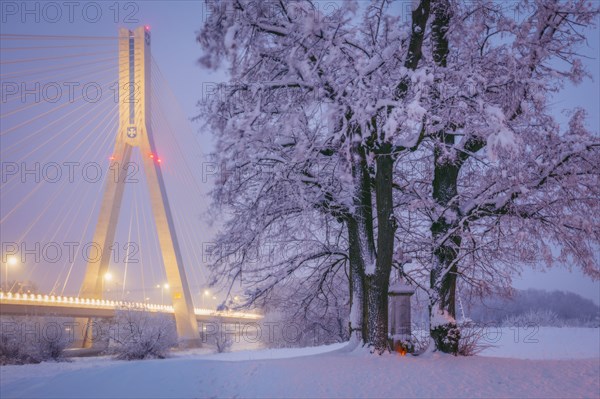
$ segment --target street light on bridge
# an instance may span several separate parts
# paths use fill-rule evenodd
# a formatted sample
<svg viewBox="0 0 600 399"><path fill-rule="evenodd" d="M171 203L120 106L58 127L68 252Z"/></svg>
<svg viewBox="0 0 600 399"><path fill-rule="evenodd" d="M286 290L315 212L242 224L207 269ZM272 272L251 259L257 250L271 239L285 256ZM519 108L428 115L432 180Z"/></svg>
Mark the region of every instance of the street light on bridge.
<svg viewBox="0 0 600 399"><path fill-rule="evenodd" d="M165 306L164 305L164 291L169 289L169 284L167 283L162 284L164 285L157 284L156 287L161 289L161 305Z"/></svg>
<svg viewBox="0 0 600 399"><path fill-rule="evenodd" d="M107 271L103 276L103 279L105 283L105 285L103 288L103 290L110 291L110 287L108 285L112 280L113 282L113 276L111 272Z"/></svg>
<svg viewBox="0 0 600 399"><path fill-rule="evenodd" d="M205 291L204 289L203 295L201 297L201 304L202 308L205 308L206 304L205 303L205 297L210 296L210 292L207 288Z"/></svg>
<svg viewBox="0 0 600 399"><path fill-rule="evenodd" d="M5 278L6 292L10 292L12 287L9 287L8 276L8 272L9 266L16 266L18 263L18 259L16 256L12 255L7 257L5 264Z"/></svg>

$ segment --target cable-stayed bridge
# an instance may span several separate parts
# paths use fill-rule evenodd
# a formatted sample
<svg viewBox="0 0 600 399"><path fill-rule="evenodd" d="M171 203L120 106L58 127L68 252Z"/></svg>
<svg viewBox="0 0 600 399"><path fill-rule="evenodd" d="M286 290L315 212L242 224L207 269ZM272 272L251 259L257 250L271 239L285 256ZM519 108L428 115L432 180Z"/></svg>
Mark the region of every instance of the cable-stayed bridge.
<svg viewBox="0 0 600 399"><path fill-rule="evenodd" d="M256 314L211 310L217 307L216 298L207 289L204 268L208 234L206 220L206 193L199 181L206 182L206 162L202 162L202 150L175 98L150 51L152 37L148 26L133 30L121 29L116 36L56 36L0 34L2 101L0 139L2 168L0 200L0 228L2 235L2 262L0 308L1 314L53 314L79 318L111 317L120 306L174 313L179 337L186 342L198 340L197 320L220 318L227 320L256 319Z"/></svg>

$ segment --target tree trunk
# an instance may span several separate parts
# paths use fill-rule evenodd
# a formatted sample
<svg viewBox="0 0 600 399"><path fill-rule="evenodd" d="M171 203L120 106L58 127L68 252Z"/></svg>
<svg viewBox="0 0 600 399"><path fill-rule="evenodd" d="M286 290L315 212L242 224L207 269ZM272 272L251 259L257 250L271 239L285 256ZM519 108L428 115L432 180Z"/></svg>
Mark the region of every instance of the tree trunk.
<svg viewBox="0 0 600 399"><path fill-rule="evenodd" d="M432 224L431 231L434 244L433 255L433 265L430 277L430 286L432 293L430 300L430 308L432 324L431 329L431 335L434 340L437 349L445 352L456 353L458 346L458 339L455 320L455 300L457 263L456 262L461 242L461 237L459 233L451 234L450 232L457 227L459 215L457 182L460 169L460 163L449 156L444 147L454 145L454 136L445 134L441 137L444 144L437 144L434 150L434 161L433 198L443 211ZM445 326L433 321L437 319L433 312L444 316L447 321Z"/></svg>
<svg viewBox="0 0 600 399"><path fill-rule="evenodd" d="M368 334L368 325L367 298L368 294L364 270L364 261L361 254L360 246L361 246L359 234L358 224L353 217L349 217L347 221L349 249L351 299L350 324L350 335L360 340L367 340Z"/></svg>
<svg viewBox="0 0 600 399"><path fill-rule="evenodd" d="M353 290L352 294L353 298L351 310L351 328L353 332L360 331L362 339L367 342L369 338L370 317L368 310L369 287L366 277L366 271L375 260L375 254L373 234L373 221L370 176L365 151L359 143L353 146L352 173L356 188L353 199L354 205L354 213L347 218L349 241L349 251Z"/></svg>
<svg viewBox="0 0 600 399"><path fill-rule="evenodd" d="M353 198L354 212L348 218L349 249L352 274L353 298L351 328L355 331L360 328L363 340L380 353L388 348L388 291L394 248L394 234L397 227L393 211L393 191L392 187L394 160L391 143L384 143L378 149L376 161L376 174L374 183L378 224L377 245L377 253L375 249L373 218L372 184L365 149L360 142L352 146L352 173L356 188ZM359 303L363 304L361 313L357 308Z"/></svg>
<svg viewBox="0 0 600 399"><path fill-rule="evenodd" d="M377 240L377 256L375 273L372 277L368 277L370 294L369 301L369 317L372 321L369 340L376 351L382 352L388 348L388 292L394 249L394 236L397 226L393 211L393 191L392 186L394 159L391 153L391 145L387 143L381 147L376 160L377 169L375 179L375 191L376 197L378 229Z"/></svg>

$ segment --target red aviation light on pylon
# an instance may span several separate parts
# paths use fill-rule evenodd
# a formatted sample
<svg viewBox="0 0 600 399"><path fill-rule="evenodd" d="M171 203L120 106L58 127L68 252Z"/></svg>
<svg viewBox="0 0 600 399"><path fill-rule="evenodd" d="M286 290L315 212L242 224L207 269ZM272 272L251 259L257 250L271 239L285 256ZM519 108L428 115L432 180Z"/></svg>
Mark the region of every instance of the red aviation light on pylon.
<svg viewBox="0 0 600 399"><path fill-rule="evenodd" d="M115 158L112 154L109 158L109 160L113 161L114 159L115 161Z"/></svg>
<svg viewBox="0 0 600 399"><path fill-rule="evenodd" d="M144 27L145 31L150 31L150 26L149 25L145 25Z"/></svg>
<svg viewBox="0 0 600 399"><path fill-rule="evenodd" d="M163 160L156 155L157 154L151 153L149 154L149 158L150 158L154 160L158 163L161 163L162 161Z"/></svg>

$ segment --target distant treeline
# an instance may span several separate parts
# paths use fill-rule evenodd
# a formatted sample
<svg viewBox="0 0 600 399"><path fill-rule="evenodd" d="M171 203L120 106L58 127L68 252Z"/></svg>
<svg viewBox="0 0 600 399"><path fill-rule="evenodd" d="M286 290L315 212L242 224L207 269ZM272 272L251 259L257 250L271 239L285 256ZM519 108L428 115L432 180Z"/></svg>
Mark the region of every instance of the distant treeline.
<svg viewBox="0 0 600 399"><path fill-rule="evenodd" d="M532 322L542 325L562 326L563 325L596 327L600 326L600 307L592 301L572 292L526 289L528 290L515 290L513 295L509 298L498 295L476 300L465 306L465 316L478 323L495 322L501 324L508 324Z"/></svg>

